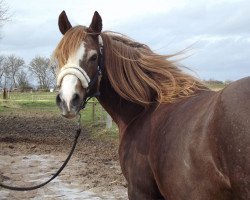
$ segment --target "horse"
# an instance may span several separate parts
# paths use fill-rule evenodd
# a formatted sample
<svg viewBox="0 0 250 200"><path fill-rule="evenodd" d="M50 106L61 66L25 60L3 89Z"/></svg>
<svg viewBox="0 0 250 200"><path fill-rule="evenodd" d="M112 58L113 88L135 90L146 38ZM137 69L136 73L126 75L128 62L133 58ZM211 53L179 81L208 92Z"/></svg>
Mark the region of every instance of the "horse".
<svg viewBox="0 0 250 200"><path fill-rule="evenodd" d="M52 56L58 65L58 72L57 83L59 90L56 100L58 106L63 116L67 118L74 118L78 114L87 98L95 96L117 125L119 129L119 159L122 171L128 183L128 197L132 200L164 199L171 200L205 200L250 199L250 76L234 82L220 91L211 91L200 80L182 71L177 62L172 59L174 55L158 55L146 45L138 42L120 33L109 31L102 31L102 19L98 12L95 12L89 27L79 25L72 27L64 10L59 16L58 23L63 37L55 49Z"/></svg>

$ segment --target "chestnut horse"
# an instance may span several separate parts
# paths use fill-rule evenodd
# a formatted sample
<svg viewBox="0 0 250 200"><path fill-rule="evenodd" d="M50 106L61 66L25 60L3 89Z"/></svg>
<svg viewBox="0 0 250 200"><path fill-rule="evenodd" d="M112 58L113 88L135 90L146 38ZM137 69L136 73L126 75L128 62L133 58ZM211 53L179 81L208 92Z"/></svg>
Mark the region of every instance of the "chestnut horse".
<svg viewBox="0 0 250 200"><path fill-rule="evenodd" d="M54 59L58 62L59 70L57 82L60 89L56 101L64 116L71 119L77 115L87 97L96 96L100 103L112 117L119 128L119 136L120 140L119 155L122 171L128 183L128 193L129 199L143 200L152 199L185 200L250 199L250 78L245 78L231 84L221 91L215 92L208 89L197 80L179 69L176 62L170 60L171 56L155 54L148 46L137 42L121 34L112 32L102 32L102 19L96 11L89 27L81 26L72 27L64 11L59 15L59 29L64 36L54 51Z"/></svg>

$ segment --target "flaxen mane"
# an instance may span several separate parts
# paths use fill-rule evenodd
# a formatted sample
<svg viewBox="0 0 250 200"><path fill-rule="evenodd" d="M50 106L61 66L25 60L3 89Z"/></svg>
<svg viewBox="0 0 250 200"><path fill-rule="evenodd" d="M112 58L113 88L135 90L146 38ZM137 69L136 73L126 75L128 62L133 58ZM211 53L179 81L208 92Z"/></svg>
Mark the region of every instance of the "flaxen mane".
<svg viewBox="0 0 250 200"><path fill-rule="evenodd" d="M173 56L165 55L159 55L153 52L148 46L134 41L124 35L112 32L103 32L101 35L104 43L105 59L105 70L112 86L119 95L127 100L141 105L146 107L153 102L166 103L174 102L176 99L189 96L193 94L197 91L205 88L198 80L184 73L177 67L175 62L168 59ZM75 52L87 35L86 28L82 26L77 26L68 31L57 47L54 53L54 57L60 66L64 65L71 54Z"/></svg>
<svg viewBox="0 0 250 200"><path fill-rule="evenodd" d="M196 91L205 88L199 81L184 73L179 69L177 67L175 62L168 60L173 56L163 55L159 55L155 53L147 46L134 41L131 39L123 35L111 32L104 32L102 35L104 42L106 71L111 84L117 93L127 100L146 106L153 102L157 101L160 103L169 103L174 101L178 98L192 95Z"/></svg>

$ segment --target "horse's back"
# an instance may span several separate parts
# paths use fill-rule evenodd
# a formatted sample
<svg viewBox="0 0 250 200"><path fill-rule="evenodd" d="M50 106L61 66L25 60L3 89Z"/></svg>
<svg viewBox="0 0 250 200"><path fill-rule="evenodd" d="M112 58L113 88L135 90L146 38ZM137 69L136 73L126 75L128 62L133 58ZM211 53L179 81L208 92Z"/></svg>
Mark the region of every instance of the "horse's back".
<svg viewBox="0 0 250 200"><path fill-rule="evenodd" d="M237 81L231 84L222 91L220 97L217 107L216 117L215 121L217 130L217 135L218 145L221 149L221 155L223 162L224 167L227 174L229 178L231 186L233 191L236 196L241 197L240 199L250 199L250 77L248 77Z"/></svg>

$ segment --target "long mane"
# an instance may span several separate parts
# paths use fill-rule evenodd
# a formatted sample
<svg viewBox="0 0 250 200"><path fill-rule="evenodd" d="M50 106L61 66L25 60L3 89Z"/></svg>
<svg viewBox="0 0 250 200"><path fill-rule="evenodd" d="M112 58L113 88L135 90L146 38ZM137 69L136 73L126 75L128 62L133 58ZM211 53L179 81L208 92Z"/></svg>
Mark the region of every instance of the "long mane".
<svg viewBox="0 0 250 200"><path fill-rule="evenodd" d="M104 43L105 65L105 71L114 90L123 98L127 100L146 107L153 102L166 103L171 103L180 98L191 96L197 91L206 88L198 80L191 76L186 74L179 69L176 62L170 61L171 55L160 55L153 52L147 45L139 43L119 33L111 32L103 32L101 35ZM80 45L85 39L88 33L86 27L82 26L76 26L67 32L56 48L53 55L53 59L58 63L59 67L65 65L68 58L71 54L76 52Z"/></svg>
<svg viewBox="0 0 250 200"><path fill-rule="evenodd" d="M171 103L180 98L191 96L198 90L205 89L205 86L201 84L198 80L191 76L186 74L179 69L176 62L168 60L173 56L169 55L160 55L153 52L147 45L139 43L123 35L112 32L103 32L102 37L104 42L105 58L105 67L109 81L116 92L121 96L127 100L141 105L145 107L153 102L166 103Z"/></svg>

